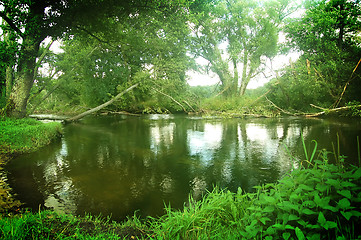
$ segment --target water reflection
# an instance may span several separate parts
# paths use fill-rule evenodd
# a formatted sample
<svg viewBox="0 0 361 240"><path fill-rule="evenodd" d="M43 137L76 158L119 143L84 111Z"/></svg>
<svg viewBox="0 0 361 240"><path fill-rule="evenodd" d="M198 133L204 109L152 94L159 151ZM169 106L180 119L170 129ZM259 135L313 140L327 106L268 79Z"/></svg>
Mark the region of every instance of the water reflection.
<svg viewBox="0 0 361 240"><path fill-rule="evenodd" d="M263 119L243 120L239 119L223 120L206 120L181 116L165 115L152 115L144 118L124 117L112 117L90 118L80 123L67 126L63 139L35 153L22 156L10 163L7 168L10 173L10 183L18 194L20 199L30 207L37 209L40 204L58 211L79 214L87 212L95 214L110 215L115 219L121 219L137 210L143 215L155 216L163 213L164 203L170 203L172 207L180 208L187 202L189 192L198 200L206 190L211 190L215 184L235 192L239 186L246 191L252 191L254 186L262 183L273 182L296 165L285 150L285 144L296 158L301 158L303 154L301 139L301 132L310 146L311 140L317 139L321 148L331 149L332 142L339 136L341 148L346 150L343 154L351 156L357 151L356 140L361 128L359 122L336 122L328 120L296 119Z"/></svg>

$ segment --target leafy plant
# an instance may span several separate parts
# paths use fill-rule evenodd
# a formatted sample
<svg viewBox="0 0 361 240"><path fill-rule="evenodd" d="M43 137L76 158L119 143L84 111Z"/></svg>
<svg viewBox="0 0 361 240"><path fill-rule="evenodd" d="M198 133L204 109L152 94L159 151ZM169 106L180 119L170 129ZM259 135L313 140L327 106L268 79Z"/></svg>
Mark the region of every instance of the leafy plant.
<svg viewBox="0 0 361 240"><path fill-rule="evenodd" d="M353 239L361 236L357 231L357 227L360 223L361 215L359 211L361 203L361 168L353 166L345 166L343 157L339 156L340 161L336 165L328 163L328 157L331 153L323 150L317 155L317 142L313 141L315 145L310 155L303 140L306 159L276 183L255 187L256 193L243 193L240 188L237 193L216 189L206 195L201 202L196 202L190 199L189 206L185 207L183 211L172 210L170 206L166 207L167 214L159 219L152 219L152 226L156 234L162 239L287 239Z"/></svg>

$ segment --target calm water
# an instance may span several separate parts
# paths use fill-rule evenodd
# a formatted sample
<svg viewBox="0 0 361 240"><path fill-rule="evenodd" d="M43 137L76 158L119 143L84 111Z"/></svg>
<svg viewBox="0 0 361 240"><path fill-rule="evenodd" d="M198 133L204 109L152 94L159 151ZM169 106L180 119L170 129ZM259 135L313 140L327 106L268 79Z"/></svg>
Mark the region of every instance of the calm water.
<svg viewBox="0 0 361 240"><path fill-rule="evenodd" d="M140 215L158 216L164 213L164 204L170 204L175 208L181 208L187 202L189 194L198 199L215 185L234 191L239 187L247 191L252 191L252 187L263 183L274 182L292 168L293 163L285 149L285 144L297 159L304 158L300 134L303 134L308 146L312 146L311 140L316 139L320 150L324 148L332 150L332 142L337 146L338 135L342 154L349 156L348 161L357 162L357 136L361 136L361 120L331 120L288 118L276 119L203 119L195 117L171 115L152 115L142 117L109 116L85 119L79 123L67 125L62 139L46 147L35 153L24 155L10 162L7 167L9 182L20 200L26 203L27 207L37 209L41 206L52 208L60 212L73 213L79 215L86 213L109 215L115 220L122 219L138 210Z"/></svg>

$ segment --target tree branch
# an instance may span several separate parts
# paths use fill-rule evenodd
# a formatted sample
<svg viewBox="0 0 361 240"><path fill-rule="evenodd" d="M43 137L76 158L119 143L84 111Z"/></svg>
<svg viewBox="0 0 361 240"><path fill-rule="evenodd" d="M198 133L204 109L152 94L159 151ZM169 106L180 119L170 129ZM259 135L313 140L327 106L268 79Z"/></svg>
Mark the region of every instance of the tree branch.
<svg viewBox="0 0 361 240"><path fill-rule="evenodd" d="M183 111L187 113L187 111L181 103L180 103L172 97L169 95L162 92L155 88L152 88L152 89L161 94L169 98L177 104L182 107Z"/></svg>
<svg viewBox="0 0 361 240"><path fill-rule="evenodd" d="M65 122L69 123L70 122L76 121L92 113L96 112L105 107L111 104L121 97L121 96L130 91L134 88L135 88L140 84L138 83L137 83L133 85L120 93L114 97L110 100L96 107L78 115L71 118L66 119Z"/></svg>
<svg viewBox="0 0 361 240"><path fill-rule="evenodd" d="M8 24L11 28L12 29L16 32L23 38L23 33L21 31L10 18L8 18L4 12L0 12L0 17L4 19Z"/></svg>
<svg viewBox="0 0 361 240"><path fill-rule="evenodd" d="M51 40L45 48L45 49L42 54L39 58L37 62L36 61L36 66L34 70L34 78L35 80L38 70L38 69L41 64L41 63L44 59L46 55L49 51L50 48L54 41L55 40Z"/></svg>

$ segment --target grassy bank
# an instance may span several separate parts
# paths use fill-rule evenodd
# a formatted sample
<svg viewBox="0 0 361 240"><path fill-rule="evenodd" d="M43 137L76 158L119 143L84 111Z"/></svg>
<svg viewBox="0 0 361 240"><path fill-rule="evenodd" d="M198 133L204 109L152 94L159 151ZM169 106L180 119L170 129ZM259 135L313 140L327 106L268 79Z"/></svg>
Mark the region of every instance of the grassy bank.
<svg viewBox="0 0 361 240"><path fill-rule="evenodd" d="M49 144L52 140L60 135L61 129L61 124L57 122L47 123L46 124L33 119L19 119L1 118L0 116L0 212L8 211L9 209L13 209L18 207L21 204L13 198L11 194L11 191L4 180L5 176L3 171L1 171L4 164L13 157L19 154L35 151L41 147Z"/></svg>
<svg viewBox="0 0 361 240"><path fill-rule="evenodd" d="M0 238L5 239L139 239L339 239L361 239L360 225L361 221L361 168L354 166L347 166L343 164L344 158L339 156L337 164L329 164L328 157L331 153L324 151L317 152L315 148L305 161L295 164L296 167L275 184L269 184L255 187L257 191L253 193L245 193L240 188L237 193L216 189L205 195L201 201L194 201L190 199L188 204L181 210L175 210L170 207L166 207L166 214L159 218L149 218L141 220L134 216L124 223L116 223L88 217L84 218L67 215L58 215L52 212L24 213L0 218Z"/></svg>
<svg viewBox="0 0 361 240"><path fill-rule="evenodd" d="M4 159L8 157L13 155L20 154L28 152L35 151L41 147L48 144L61 133L61 123L57 122L45 123L40 122L34 119L20 119L0 118L0 159Z"/></svg>

